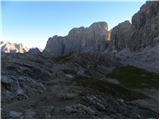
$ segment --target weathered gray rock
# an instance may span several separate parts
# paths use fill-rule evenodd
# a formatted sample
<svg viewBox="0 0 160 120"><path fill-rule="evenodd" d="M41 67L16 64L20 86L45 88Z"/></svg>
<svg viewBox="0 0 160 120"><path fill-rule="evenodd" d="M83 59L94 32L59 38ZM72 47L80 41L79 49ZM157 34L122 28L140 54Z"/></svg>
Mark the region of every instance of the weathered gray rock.
<svg viewBox="0 0 160 120"><path fill-rule="evenodd" d="M32 109L29 109L25 111L25 115L24 115L26 119L33 119L34 118L36 114Z"/></svg>
<svg viewBox="0 0 160 120"><path fill-rule="evenodd" d="M65 108L65 112L69 114L75 113L82 114L80 115L84 114L88 114L92 115L96 113L97 112L91 109L91 108L86 106L82 104L75 104L77 105L67 106Z"/></svg>
<svg viewBox="0 0 160 120"><path fill-rule="evenodd" d="M3 86L2 92L3 96L2 97L2 102L7 102L5 101L11 102L13 100L25 99L29 97L28 96L38 95L39 94L43 92L44 91L44 87L42 83L38 82L35 80L29 77L23 76L14 76L14 78L12 82L12 84L7 85L2 83L2 88ZM19 87L22 86L24 87Z"/></svg>
<svg viewBox="0 0 160 120"><path fill-rule="evenodd" d="M12 78L7 77L9 76L3 75L1 77L1 83L7 84L11 84L12 82Z"/></svg>
<svg viewBox="0 0 160 120"><path fill-rule="evenodd" d="M111 42L112 46L112 51L117 51L117 52L125 48L128 48L128 46L130 43L131 37L133 33L132 26L130 22L128 21L124 21L126 22L123 22L119 24L115 27L112 29L111 36L112 44Z"/></svg>
<svg viewBox="0 0 160 120"><path fill-rule="evenodd" d="M33 48L29 49L28 53L33 55L37 55L41 54L41 51L37 48Z"/></svg>
<svg viewBox="0 0 160 120"><path fill-rule="evenodd" d="M74 53L89 52L104 51L107 45L108 34L108 28L107 23L103 22L96 22L98 23L93 23L90 27L86 28L82 27L78 28L74 28L69 32L68 36L63 37L55 36L49 39L45 48L43 52L44 54L48 54L56 56L58 56L70 53Z"/></svg>
<svg viewBox="0 0 160 120"><path fill-rule="evenodd" d="M157 45L153 47L145 47L147 48L140 50L142 51L134 52L133 52L128 49L124 49L117 53L116 56L116 57L120 59L122 63L126 64L131 65L145 69L149 71L151 71L158 72L159 68L158 63L159 65L159 46Z"/></svg>
<svg viewBox="0 0 160 120"><path fill-rule="evenodd" d="M159 31L158 29L159 23L159 13L158 8L159 6L158 1L147 1L140 9L132 18L132 24L129 23L129 21L126 21L121 23L112 29L111 37L112 45L110 46L113 53L121 50L124 48L128 48L132 51L138 51L146 47L153 47L158 44L159 39L158 35Z"/></svg>
<svg viewBox="0 0 160 120"><path fill-rule="evenodd" d="M104 101L100 99L95 96L87 96L86 98L90 104L91 103L93 105L97 106L95 107L101 110L106 110L105 102Z"/></svg>
<svg viewBox="0 0 160 120"><path fill-rule="evenodd" d="M10 110L9 115L11 118L20 118L23 114L21 112L11 111Z"/></svg>
<svg viewBox="0 0 160 120"><path fill-rule="evenodd" d="M2 78L1 84L2 88L1 93L2 91L2 102L10 102L22 99L27 99L28 97L38 95L42 93L45 89L43 83L38 81L39 80L43 81L44 79L47 80L47 76L51 73L48 72L46 67L44 68L39 62L39 64L35 62L27 60L32 56L28 56L25 54L16 54L15 53L14 58L11 53L9 54L3 54L2 57L2 73L1 80ZM35 73L38 72L40 73ZM19 56L20 55L22 56ZM46 74L43 74L44 73Z"/></svg>
<svg viewBox="0 0 160 120"><path fill-rule="evenodd" d="M154 46L158 44L159 38L158 40L159 28L159 2L157 1L147 1L140 9L132 18L132 25L134 33L133 33L131 41L130 39L130 44L129 48L133 51L140 50L138 49L144 48L148 46Z"/></svg>
<svg viewBox="0 0 160 120"><path fill-rule="evenodd" d="M121 23L112 29L111 42L110 46L104 51L107 53L113 53L120 59L122 63L129 64L138 67L146 69L150 71L158 71L158 44L159 40L158 35L158 27L159 25L158 20L159 22L158 2L154 1L147 1L140 9L132 18L132 24L131 24L127 21Z"/></svg>
<svg viewBox="0 0 160 120"><path fill-rule="evenodd" d="M65 50L64 44L64 40L66 40L66 37L52 36L54 37L50 37L47 42L46 46L43 52L45 54L47 54L55 56L59 56L64 54L64 48Z"/></svg>
<svg viewBox="0 0 160 120"><path fill-rule="evenodd" d="M143 94L136 95L134 91L127 89L122 89L122 84L113 81L113 79L109 79L108 75L116 64L112 58L108 55L92 54L85 53L78 55L72 55L72 60L66 62L62 64L51 61L56 57L48 57L48 59L44 56L39 60L45 60L45 64L39 63L36 62L37 57L29 56L26 54L16 54L13 58L12 54L6 54L6 56L2 56L2 76L6 76L10 79L12 79L12 82L6 82L2 83L2 109L3 107L2 116L4 118L12 118L14 112L10 115L9 114L10 111L19 111L23 114L13 118L52 118L109 118L157 118L158 114L147 109L148 107L147 105L145 109L143 108L129 103L130 99L143 99ZM48 70L47 64L49 65L49 69L54 71L48 79L46 79L48 74L42 74ZM66 76L66 74L74 75L74 78L67 78L71 76ZM30 74L34 72L39 71L40 69L41 73ZM156 106L158 106L158 103L152 103ZM76 71L78 70L82 71L79 73ZM125 90L128 91L126 95ZM30 72L26 72L27 69ZM8 65L10 67L7 69ZM26 99L25 94L27 97Z"/></svg>

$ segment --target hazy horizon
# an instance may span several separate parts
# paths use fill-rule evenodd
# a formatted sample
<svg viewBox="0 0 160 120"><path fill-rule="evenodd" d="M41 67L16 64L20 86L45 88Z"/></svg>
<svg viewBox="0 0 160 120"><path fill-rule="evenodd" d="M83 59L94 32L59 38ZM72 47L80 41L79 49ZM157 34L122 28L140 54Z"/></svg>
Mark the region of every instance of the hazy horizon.
<svg viewBox="0 0 160 120"><path fill-rule="evenodd" d="M64 36L68 34L69 30L75 27L79 27L83 26L86 27L90 26L93 22L104 21L108 23L109 30L115 26L121 22L127 20L131 21L131 17L136 13L145 2L146 1L141 1L137 2L129 1L118 2L112 1L88 2L80 1L82 2L64 1L59 2L51 1L33 1L35 2L27 1L24 2L20 1L11 1L13 2L5 1L1 1L2 15L2 32L3 40L12 42L17 43L21 43L25 44L28 48L35 47L39 47L43 50L49 37L56 35Z"/></svg>

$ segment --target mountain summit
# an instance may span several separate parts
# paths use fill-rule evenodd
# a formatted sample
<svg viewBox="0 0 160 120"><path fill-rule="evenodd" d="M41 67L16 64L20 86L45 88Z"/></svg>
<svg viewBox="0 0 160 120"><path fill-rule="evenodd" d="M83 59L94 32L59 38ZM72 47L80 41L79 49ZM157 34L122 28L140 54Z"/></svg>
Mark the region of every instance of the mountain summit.
<svg viewBox="0 0 160 120"><path fill-rule="evenodd" d="M59 36L54 36L48 39L47 45L46 46L43 52L45 54L53 55L55 56L59 56L64 55L70 53L74 53L91 52L99 51L103 52L107 46L108 31L108 27L107 23L103 22L96 22L86 28L82 27L76 28L72 28L74 29L70 30L68 35L63 37Z"/></svg>

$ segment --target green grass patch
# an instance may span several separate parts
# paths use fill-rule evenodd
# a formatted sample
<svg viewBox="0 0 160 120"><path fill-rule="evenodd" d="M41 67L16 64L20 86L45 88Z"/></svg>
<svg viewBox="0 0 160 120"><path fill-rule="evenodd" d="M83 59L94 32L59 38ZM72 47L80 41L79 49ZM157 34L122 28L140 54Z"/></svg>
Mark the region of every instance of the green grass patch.
<svg viewBox="0 0 160 120"><path fill-rule="evenodd" d="M146 70L131 66L125 66L123 67L115 68L109 76L109 77L119 80L121 84L122 83L125 86L131 88L157 88L158 90L159 86L159 75L156 73L146 71Z"/></svg>
<svg viewBox="0 0 160 120"><path fill-rule="evenodd" d="M113 98L112 97L122 98L126 100L133 100L139 98L145 98L145 95L142 94L131 90L124 87L120 85L113 84L109 82L106 81L108 80L102 80L96 79L92 77L79 77L81 76L77 77L72 81L76 84L74 85L81 86L83 89L83 94L96 94L94 95L99 94L100 96L100 94L107 98L109 97Z"/></svg>
<svg viewBox="0 0 160 120"><path fill-rule="evenodd" d="M76 72L74 70L70 69L63 69L62 71L67 74L76 74Z"/></svg>
<svg viewBox="0 0 160 120"><path fill-rule="evenodd" d="M50 59L57 63L64 63L70 61L73 57L73 55L71 54L66 54L68 55L64 55L59 57L53 57Z"/></svg>

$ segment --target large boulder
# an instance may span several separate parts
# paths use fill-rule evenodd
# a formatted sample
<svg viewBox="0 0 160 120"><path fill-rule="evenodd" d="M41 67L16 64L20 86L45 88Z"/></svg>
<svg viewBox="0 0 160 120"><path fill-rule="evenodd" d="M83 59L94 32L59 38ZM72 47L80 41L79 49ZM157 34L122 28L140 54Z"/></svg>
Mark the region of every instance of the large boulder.
<svg viewBox="0 0 160 120"><path fill-rule="evenodd" d="M97 22L95 23L94 23L90 26L87 28L82 27L78 28L74 28L70 31L68 35L64 37L56 36L54 36L48 40L47 44L43 52L44 54L48 54L56 56L60 56L65 54L72 53L90 52L95 52L104 51L107 45L108 33L108 27L107 23L103 22Z"/></svg>

